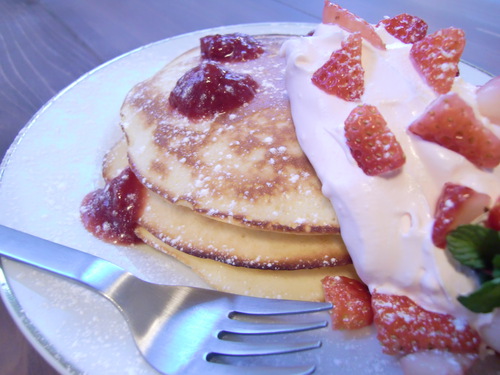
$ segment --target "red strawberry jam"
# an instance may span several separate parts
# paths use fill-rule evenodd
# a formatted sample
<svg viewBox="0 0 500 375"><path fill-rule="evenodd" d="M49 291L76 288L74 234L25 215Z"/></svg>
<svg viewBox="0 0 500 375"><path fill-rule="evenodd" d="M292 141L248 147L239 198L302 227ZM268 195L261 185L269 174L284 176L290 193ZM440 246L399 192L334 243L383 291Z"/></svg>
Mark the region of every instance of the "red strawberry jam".
<svg viewBox="0 0 500 375"><path fill-rule="evenodd" d="M170 105L184 115L191 119L198 119L219 113L233 110L250 101L255 95L258 84L250 75L231 72L216 62L204 61L198 66L190 70L180 78L170 95L169 100Z"/></svg>
<svg viewBox="0 0 500 375"><path fill-rule="evenodd" d="M252 60L258 58L264 51L260 43L256 39L249 35L238 33L222 35L219 34L207 36L200 39L201 54L203 58L218 61L243 61Z"/></svg>
<svg viewBox="0 0 500 375"><path fill-rule="evenodd" d="M496 201L494 206L493 206L489 212L488 217L486 222L486 226L494 230L499 231L500 231L500 196Z"/></svg>
<svg viewBox="0 0 500 375"><path fill-rule="evenodd" d="M107 183L105 187L94 191L86 195L82 202L80 212L82 221L87 230L93 234L98 238L107 242L115 243L124 245L142 242L134 233L139 215L142 209L143 203L143 187L136 177L128 167L122 173Z"/></svg>

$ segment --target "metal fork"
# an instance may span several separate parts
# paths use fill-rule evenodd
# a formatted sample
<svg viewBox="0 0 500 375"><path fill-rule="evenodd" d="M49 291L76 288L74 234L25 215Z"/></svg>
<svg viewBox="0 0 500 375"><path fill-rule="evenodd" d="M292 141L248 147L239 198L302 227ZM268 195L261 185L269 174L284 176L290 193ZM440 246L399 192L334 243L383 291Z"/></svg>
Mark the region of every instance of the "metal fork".
<svg viewBox="0 0 500 375"><path fill-rule="evenodd" d="M98 292L111 301L121 311L129 326L139 351L152 366L162 373L169 374L255 374L309 374L315 371L315 364L294 367L260 366L237 366L216 362L217 356L253 356L288 353L321 347L321 341L305 342L293 342L281 340L280 344L259 344L224 340L226 334L258 335L296 332L320 328L327 326L327 320L311 322L282 322L264 323L235 318L241 314L252 316L298 314L323 311L333 307L328 303L322 303L256 298L191 287L154 284L140 279L119 267L101 258L0 225L0 255L61 275L78 282Z"/></svg>

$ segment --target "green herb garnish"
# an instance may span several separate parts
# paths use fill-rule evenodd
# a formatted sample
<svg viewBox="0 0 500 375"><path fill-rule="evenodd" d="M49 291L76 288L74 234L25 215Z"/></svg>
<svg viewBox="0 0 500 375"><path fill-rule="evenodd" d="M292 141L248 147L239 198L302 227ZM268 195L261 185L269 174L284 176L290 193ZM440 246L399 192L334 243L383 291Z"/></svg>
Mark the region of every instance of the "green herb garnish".
<svg viewBox="0 0 500 375"><path fill-rule="evenodd" d="M500 232L495 230L478 225L461 225L447 235L447 248L455 259L462 264L471 268L477 273L481 284L477 290L468 295L458 297L458 300L471 311L479 313L487 313L500 306Z"/></svg>

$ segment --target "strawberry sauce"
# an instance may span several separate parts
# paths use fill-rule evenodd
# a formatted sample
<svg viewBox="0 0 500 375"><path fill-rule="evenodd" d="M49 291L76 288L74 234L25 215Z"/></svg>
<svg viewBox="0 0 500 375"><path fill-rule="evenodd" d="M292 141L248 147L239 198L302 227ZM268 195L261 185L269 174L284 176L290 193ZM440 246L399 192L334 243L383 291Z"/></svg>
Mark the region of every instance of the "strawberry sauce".
<svg viewBox="0 0 500 375"><path fill-rule="evenodd" d="M105 187L96 190L86 195L82 202L80 211L81 215L81 219L86 229L98 238L107 242L125 245L138 243L142 241L136 236L134 231L137 225L137 221L143 206L144 189L140 182L132 172L130 168L126 168L122 173L107 183Z"/></svg>
<svg viewBox="0 0 500 375"><path fill-rule="evenodd" d="M191 119L198 119L218 113L230 111L236 109L254 98L258 85L250 75L233 72L226 69L221 65L217 63L209 61L204 61L198 66L190 70L180 78L170 95L169 100L170 105L184 115Z"/></svg>
<svg viewBox="0 0 500 375"><path fill-rule="evenodd" d="M233 34L219 35L210 35L200 39L200 44L201 54L203 58L218 61L244 61L256 59L265 51L256 39L249 35L238 33Z"/></svg>

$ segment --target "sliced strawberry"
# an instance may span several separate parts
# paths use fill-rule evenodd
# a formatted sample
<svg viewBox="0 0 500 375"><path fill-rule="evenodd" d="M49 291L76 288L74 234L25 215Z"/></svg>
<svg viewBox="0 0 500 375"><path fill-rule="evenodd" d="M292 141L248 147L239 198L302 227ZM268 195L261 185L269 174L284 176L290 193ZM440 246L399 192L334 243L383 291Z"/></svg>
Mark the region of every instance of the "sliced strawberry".
<svg viewBox="0 0 500 375"><path fill-rule="evenodd" d="M455 28L446 28L438 31L413 44L410 53L411 58L415 66L430 87L438 94L444 94L450 91L455 78L458 74L458 64L465 46L465 35L463 30Z"/></svg>
<svg viewBox="0 0 500 375"><path fill-rule="evenodd" d="M434 243L437 247L446 248L446 237L449 232L461 225L468 224L485 212L489 204L490 200L489 195L478 192L466 186L450 183L446 183L437 201L434 216L435 219L432 232L432 238Z"/></svg>
<svg viewBox="0 0 500 375"><path fill-rule="evenodd" d="M398 141L388 127L385 120L375 106L363 104L353 109L348 117L345 121L345 136L352 155L355 160L364 173L370 176L379 175L400 168L405 162L405 155Z"/></svg>
<svg viewBox="0 0 500 375"><path fill-rule="evenodd" d="M385 45L380 37L376 32L373 26L368 23L368 22L336 4L332 3L328 0L325 0L323 9L322 22L325 24L335 24L347 31L352 33L359 32L363 38L377 48L385 50Z"/></svg>
<svg viewBox="0 0 500 375"><path fill-rule="evenodd" d="M500 125L500 106L497 104L500 103L500 76L498 76L493 78L486 83L477 90L477 100L478 108L481 114L489 119L494 124Z"/></svg>
<svg viewBox="0 0 500 375"><path fill-rule="evenodd" d="M446 350L455 353L474 353L478 351L480 339L477 333L469 326L448 314L441 314L425 310L406 296L383 294L375 292L372 296L372 305L374 313L374 321L378 332L377 336L383 347L383 351L388 354L407 354L430 349Z"/></svg>
<svg viewBox="0 0 500 375"><path fill-rule="evenodd" d="M486 223L486 226L497 231L500 231L500 197L498 197L496 201L494 206L490 209Z"/></svg>
<svg viewBox="0 0 500 375"><path fill-rule="evenodd" d="M327 62L314 73L311 80L318 87L329 94L335 95L347 101L354 101L360 99L364 91L364 70L361 65L361 36L357 34L350 34L346 40L342 42L341 49L334 51Z"/></svg>
<svg viewBox="0 0 500 375"><path fill-rule="evenodd" d="M343 276L327 276L322 280L322 284L326 301L332 303L334 307L331 311L332 319L332 324L334 329L356 329L371 325L373 318L373 314L371 306L371 297L366 285L359 281Z"/></svg>
<svg viewBox="0 0 500 375"><path fill-rule="evenodd" d="M441 96L430 105L424 114L414 121L409 127L410 131L428 141L434 142L444 147L460 154L480 168L493 168L500 163L500 139L491 131L482 124L475 116L473 109L456 93L450 93Z"/></svg>
<svg viewBox="0 0 500 375"><path fill-rule="evenodd" d="M384 19L378 23L383 26L387 32L404 43L409 44L414 43L422 39L426 36L428 28L427 23L418 17L404 13L390 18Z"/></svg>

